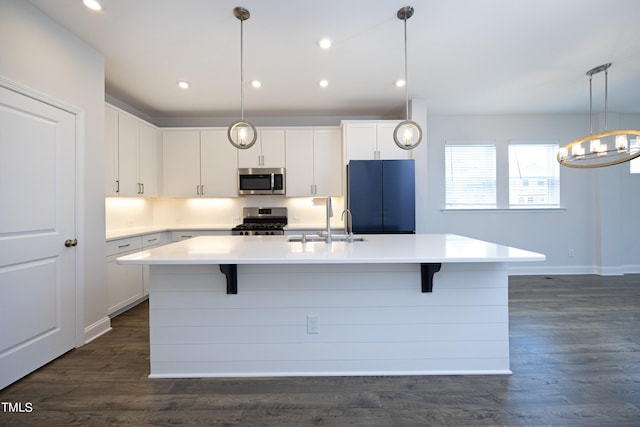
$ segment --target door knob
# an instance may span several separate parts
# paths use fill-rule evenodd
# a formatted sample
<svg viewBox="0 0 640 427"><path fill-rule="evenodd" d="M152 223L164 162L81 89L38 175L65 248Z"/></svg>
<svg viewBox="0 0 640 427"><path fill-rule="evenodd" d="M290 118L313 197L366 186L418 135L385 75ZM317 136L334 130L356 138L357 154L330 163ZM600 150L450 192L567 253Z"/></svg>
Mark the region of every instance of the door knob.
<svg viewBox="0 0 640 427"><path fill-rule="evenodd" d="M78 245L77 239L67 239L64 244L66 248L67 247L74 247Z"/></svg>

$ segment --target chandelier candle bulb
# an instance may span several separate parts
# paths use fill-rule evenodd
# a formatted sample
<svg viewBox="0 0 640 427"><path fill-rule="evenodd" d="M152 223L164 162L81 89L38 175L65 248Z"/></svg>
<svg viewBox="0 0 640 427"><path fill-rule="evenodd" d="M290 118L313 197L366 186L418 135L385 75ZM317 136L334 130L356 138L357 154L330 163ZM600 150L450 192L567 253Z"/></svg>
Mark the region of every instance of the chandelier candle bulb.
<svg viewBox="0 0 640 427"><path fill-rule="evenodd" d="M616 135L615 141L616 149L617 149L619 153L623 153L627 151L628 147L628 140L627 135Z"/></svg>

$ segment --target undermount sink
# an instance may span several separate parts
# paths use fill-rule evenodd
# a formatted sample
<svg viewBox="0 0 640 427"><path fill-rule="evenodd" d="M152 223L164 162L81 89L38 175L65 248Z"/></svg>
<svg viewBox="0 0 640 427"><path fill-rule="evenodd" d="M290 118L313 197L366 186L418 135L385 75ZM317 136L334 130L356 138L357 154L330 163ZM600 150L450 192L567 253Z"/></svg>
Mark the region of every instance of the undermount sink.
<svg viewBox="0 0 640 427"><path fill-rule="evenodd" d="M314 234L309 235L297 235L289 236L288 242L325 242L327 238ZM343 234L335 234L331 236L333 242L358 242L365 241L365 238L360 236L350 236Z"/></svg>

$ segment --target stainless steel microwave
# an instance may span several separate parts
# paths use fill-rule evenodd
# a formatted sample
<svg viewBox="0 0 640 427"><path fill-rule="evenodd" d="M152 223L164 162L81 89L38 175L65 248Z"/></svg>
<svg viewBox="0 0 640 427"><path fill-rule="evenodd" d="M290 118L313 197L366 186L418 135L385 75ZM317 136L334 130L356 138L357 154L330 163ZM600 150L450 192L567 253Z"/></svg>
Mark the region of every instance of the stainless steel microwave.
<svg viewBox="0 0 640 427"><path fill-rule="evenodd" d="M238 187L239 195L285 195L285 168L238 168Z"/></svg>

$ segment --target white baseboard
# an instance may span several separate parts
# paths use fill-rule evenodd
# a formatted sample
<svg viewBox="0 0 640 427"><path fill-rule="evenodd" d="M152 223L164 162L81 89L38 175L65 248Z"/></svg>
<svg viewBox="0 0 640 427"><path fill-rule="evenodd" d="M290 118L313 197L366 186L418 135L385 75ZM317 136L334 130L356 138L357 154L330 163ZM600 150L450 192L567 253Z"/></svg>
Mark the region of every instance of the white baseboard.
<svg viewBox="0 0 640 427"><path fill-rule="evenodd" d="M640 274L640 265L625 265L614 267L604 267L593 265L552 266L546 265L535 266L534 263L528 263L520 265L514 263L508 266L508 273L513 276L522 275L575 275L594 274L602 276L617 276L627 274Z"/></svg>
<svg viewBox="0 0 640 427"><path fill-rule="evenodd" d="M106 333L112 330L110 319L107 315L101 319L89 326L85 327L84 332L84 338L85 336L84 345L92 341Z"/></svg>

